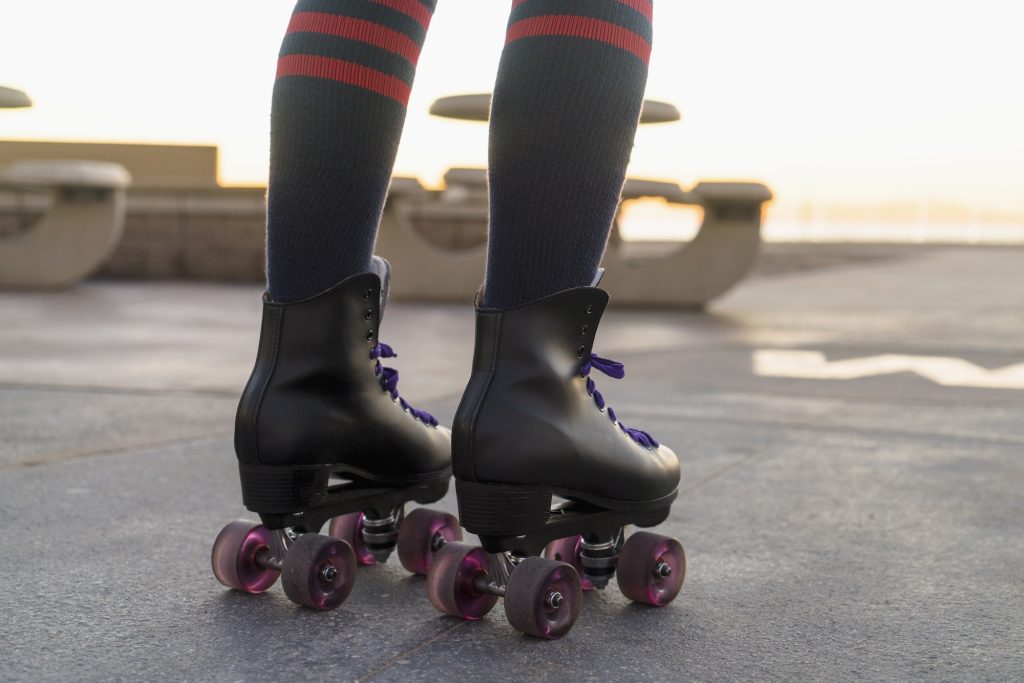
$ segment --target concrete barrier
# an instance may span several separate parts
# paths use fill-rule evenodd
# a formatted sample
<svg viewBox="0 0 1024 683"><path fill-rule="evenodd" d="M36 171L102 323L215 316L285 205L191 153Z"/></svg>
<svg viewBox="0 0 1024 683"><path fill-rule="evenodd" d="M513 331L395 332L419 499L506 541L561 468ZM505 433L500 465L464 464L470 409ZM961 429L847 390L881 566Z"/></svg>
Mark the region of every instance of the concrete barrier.
<svg viewBox="0 0 1024 683"><path fill-rule="evenodd" d="M622 194L625 202L646 197L659 197L672 204L700 206L704 220L696 237L688 242L642 243L623 240L617 225L613 228L604 262L608 271L603 282L619 303L644 306L701 307L746 277L758 256L762 205L772 195L758 183L702 183L686 191L675 183L629 179ZM259 282L263 278L265 213L264 188L154 188L133 186L128 192L124 236L99 272L102 277ZM482 169L454 168L447 173L443 190L427 190L414 178L393 178L376 249L394 263L393 292L396 299L468 301L483 279L486 254L488 212L486 174ZM71 207L80 218L90 194L94 212L113 208L94 200L109 195L104 191L61 190L28 180L24 170L14 185L9 171L0 191L0 246L4 254L14 253L10 247L34 233L37 241L45 221L54 219L58 196L67 194ZM10 255L0 261L1 283L10 277ZM62 236L48 258L57 259L57 251L74 245ZM22 268L34 272L23 257L17 259ZM81 220L60 220L81 227Z"/></svg>

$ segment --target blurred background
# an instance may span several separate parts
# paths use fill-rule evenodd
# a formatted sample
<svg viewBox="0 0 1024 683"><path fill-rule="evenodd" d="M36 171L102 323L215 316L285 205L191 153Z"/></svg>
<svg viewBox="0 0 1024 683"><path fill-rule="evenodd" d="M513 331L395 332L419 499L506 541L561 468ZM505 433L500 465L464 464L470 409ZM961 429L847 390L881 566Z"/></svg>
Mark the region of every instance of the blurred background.
<svg viewBox="0 0 1024 683"><path fill-rule="evenodd" d="M1024 49L1005 1L983 0L974 3L870 0L845 7L810 0L691 2L657 2L656 36L647 96L679 106L684 121L641 128L634 152L630 175L688 183L701 179L755 179L769 183L777 197L765 219L766 240L827 240L995 242L1024 242L1024 90L1016 86ZM277 51L292 3L185 0L161 7L124 0L34 2L5 2L6 28L0 47L0 84L27 91L36 106L0 113L0 137L5 139L110 141L216 145L220 151L217 179L224 185L262 186L267 176L269 108ZM490 91L503 40L508 3L471 0L441 0L422 56L396 171L437 188L447 167L485 165L487 126L440 119L427 114L431 101L453 93ZM626 234L639 238L673 236L693 219L665 214L667 207L635 209L624 221Z"/></svg>

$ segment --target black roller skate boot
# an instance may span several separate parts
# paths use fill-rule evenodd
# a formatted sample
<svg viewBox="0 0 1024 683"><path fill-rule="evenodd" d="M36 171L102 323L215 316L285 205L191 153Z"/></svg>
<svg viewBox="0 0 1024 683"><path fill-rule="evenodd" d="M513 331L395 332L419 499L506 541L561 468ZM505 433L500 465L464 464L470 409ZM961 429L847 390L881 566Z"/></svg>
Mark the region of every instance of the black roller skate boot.
<svg viewBox="0 0 1024 683"><path fill-rule="evenodd" d="M309 299L280 305L266 300L256 365L242 396L237 413L235 439L244 505L260 516L262 524L239 520L223 528L212 549L214 575L226 586L250 593L263 592L281 575L286 595L297 604L325 610L339 606L354 584L356 565L385 561L396 546L402 564L413 573L426 574L437 549L462 536L454 516L421 508L405 515L406 502L431 503L445 496L450 481L450 432L427 413L412 407L397 393L398 372L380 363L396 354L377 338L387 295L389 266L384 260L374 256L374 271L350 277L331 289ZM317 533L331 519L329 537Z"/></svg>
<svg viewBox="0 0 1024 683"><path fill-rule="evenodd" d="M505 311L477 309L474 368L453 426L453 462L461 525L479 537L483 548L451 543L437 553L427 581L431 601L441 612L468 619L480 619L503 596L507 618L518 631L544 638L559 638L570 630L580 611L582 589L605 587L616 571L622 592L635 601L659 606L669 603L681 589L685 572L684 552L677 540L642 531L625 538L624 526L652 527L667 519L680 480L677 456L645 432L623 426L590 377L596 370L617 379L624 375L623 365L592 354L592 343L609 296L597 287L579 287Z"/></svg>

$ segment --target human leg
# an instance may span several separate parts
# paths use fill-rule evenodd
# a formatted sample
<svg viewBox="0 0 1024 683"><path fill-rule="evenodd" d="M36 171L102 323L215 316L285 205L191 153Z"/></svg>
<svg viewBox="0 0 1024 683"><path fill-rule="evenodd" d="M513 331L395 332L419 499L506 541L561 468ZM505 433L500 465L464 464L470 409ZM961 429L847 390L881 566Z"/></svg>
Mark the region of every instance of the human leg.
<svg viewBox="0 0 1024 683"><path fill-rule="evenodd" d="M271 164L268 194L267 261L268 286L271 299L278 302L296 301L318 293L352 275L368 271L376 235L406 114L406 108L417 62L437 0L299 0L281 47L271 113Z"/></svg>
<svg viewBox="0 0 1024 683"><path fill-rule="evenodd" d="M487 269L483 303L488 308L506 308L572 287L592 284L598 269L619 202L641 108L651 47L653 10L651 0L515 0L513 5L492 104L489 153L490 227Z"/></svg>

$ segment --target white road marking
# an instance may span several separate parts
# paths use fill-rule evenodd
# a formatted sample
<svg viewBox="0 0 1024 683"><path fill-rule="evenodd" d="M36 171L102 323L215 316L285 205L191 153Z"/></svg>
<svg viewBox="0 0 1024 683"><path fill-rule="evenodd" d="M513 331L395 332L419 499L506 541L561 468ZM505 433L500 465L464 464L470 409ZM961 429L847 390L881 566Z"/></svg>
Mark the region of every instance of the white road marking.
<svg viewBox="0 0 1024 683"><path fill-rule="evenodd" d="M757 350L753 356L754 373L759 376L828 380L844 380L906 372L913 372L942 386L1024 390L1024 362L990 370L962 359L953 357L887 354L834 361L828 361L823 353L814 351L770 350Z"/></svg>

